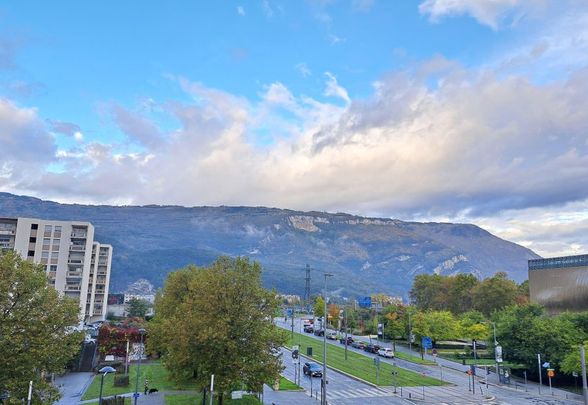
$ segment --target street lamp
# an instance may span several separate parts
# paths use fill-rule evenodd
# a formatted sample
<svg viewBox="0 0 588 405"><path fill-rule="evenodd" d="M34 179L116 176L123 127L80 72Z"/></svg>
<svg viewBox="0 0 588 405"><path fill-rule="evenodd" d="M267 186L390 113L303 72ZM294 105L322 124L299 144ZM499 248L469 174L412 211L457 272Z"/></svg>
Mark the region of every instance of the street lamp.
<svg viewBox="0 0 588 405"><path fill-rule="evenodd" d="M102 401L103 387L104 376L109 373L115 373L116 371L113 367L107 366L105 366L99 370L99 373L101 373L101 381L99 397L99 405L102 405Z"/></svg>
<svg viewBox="0 0 588 405"><path fill-rule="evenodd" d="M139 331L141 338L140 337L139 358L137 370L136 385L134 396L134 405L137 405L137 400L139 395L138 391L139 387L140 371L141 360L143 355L143 341L146 330L142 328Z"/></svg>
<svg viewBox="0 0 588 405"><path fill-rule="evenodd" d="M325 282L324 287L324 298L323 296L324 304L324 310L323 319L325 320L324 324L323 333L323 365L322 382L322 386L321 405L327 405L326 398L327 390L326 383L327 385L326 373L326 365L327 359L326 344L327 308L327 278L334 275L329 273L324 273Z"/></svg>

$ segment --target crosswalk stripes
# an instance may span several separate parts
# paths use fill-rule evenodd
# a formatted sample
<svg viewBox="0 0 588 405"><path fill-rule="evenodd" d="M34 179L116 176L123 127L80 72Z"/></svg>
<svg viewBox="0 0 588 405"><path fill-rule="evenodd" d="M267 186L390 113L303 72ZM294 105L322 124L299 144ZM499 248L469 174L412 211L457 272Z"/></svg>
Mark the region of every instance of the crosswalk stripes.
<svg viewBox="0 0 588 405"><path fill-rule="evenodd" d="M363 388L361 389L353 389L345 390L329 391L327 394L327 399L332 400L354 398L368 398L390 396L395 395L386 391L374 388Z"/></svg>

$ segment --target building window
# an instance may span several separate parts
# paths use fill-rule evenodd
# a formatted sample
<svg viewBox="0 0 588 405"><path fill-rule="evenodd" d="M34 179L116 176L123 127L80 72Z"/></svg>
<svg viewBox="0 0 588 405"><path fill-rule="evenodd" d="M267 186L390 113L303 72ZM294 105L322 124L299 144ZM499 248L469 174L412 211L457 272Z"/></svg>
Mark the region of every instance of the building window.
<svg viewBox="0 0 588 405"><path fill-rule="evenodd" d="M48 259L49 255L49 252L45 251L43 251L41 257L41 258L46 259Z"/></svg>
<svg viewBox="0 0 588 405"><path fill-rule="evenodd" d="M51 265L50 267L50 271L52 271L56 272L57 270L57 265Z"/></svg>
<svg viewBox="0 0 588 405"><path fill-rule="evenodd" d="M38 228L38 224L31 224L31 229L33 230L37 230Z"/></svg>
<svg viewBox="0 0 588 405"><path fill-rule="evenodd" d="M35 253L35 251L33 250L29 250L27 256L29 257L33 257Z"/></svg>
<svg viewBox="0 0 588 405"><path fill-rule="evenodd" d="M36 237L30 237L29 240L30 243L36 243Z"/></svg>
<svg viewBox="0 0 588 405"><path fill-rule="evenodd" d="M52 230L52 225L45 225L44 231L47 232L51 232Z"/></svg>

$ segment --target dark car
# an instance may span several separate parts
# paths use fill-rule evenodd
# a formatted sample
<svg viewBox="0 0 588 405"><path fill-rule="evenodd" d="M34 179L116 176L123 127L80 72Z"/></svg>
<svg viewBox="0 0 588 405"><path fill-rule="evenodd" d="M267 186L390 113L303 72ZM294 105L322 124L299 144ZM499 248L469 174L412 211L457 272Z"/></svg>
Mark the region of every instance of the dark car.
<svg viewBox="0 0 588 405"><path fill-rule="evenodd" d="M355 341L353 342L352 343L352 347L362 349L366 346L365 342L361 341Z"/></svg>
<svg viewBox="0 0 588 405"><path fill-rule="evenodd" d="M323 336L325 332L324 329L317 329L319 330L314 330L314 335L319 336Z"/></svg>
<svg viewBox="0 0 588 405"><path fill-rule="evenodd" d="M308 362L304 364L303 369L304 374L313 377L322 377L322 369L320 365L316 363L312 362Z"/></svg>
<svg viewBox="0 0 588 405"><path fill-rule="evenodd" d="M313 325L307 325L305 326L304 327L304 332L309 333L313 333L314 329Z"/></svg>
<svg viewBox="0 0 588 405"><path fill-rule="evenodd" d="M380 346L372 344L368 344L368 345L364 347L364 349L366 352L373 353L377 354L380 349Z"/></svg>
<svg viewBox="0 0 588 405"><path fill-rule="evenodd" d="M347 345L352 345L352 344L354 341L352 337L347 337ZM343 337L339 339L339 341L341 344L345 344L345 338Z"/></svg>

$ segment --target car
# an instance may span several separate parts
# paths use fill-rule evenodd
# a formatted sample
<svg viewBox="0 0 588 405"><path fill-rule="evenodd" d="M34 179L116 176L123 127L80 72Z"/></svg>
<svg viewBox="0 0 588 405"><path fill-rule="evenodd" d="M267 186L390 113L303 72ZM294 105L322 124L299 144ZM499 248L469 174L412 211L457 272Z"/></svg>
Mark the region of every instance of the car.
<svg viewBox="0 0 588 405"><path fill-rule="evenodd" d="M322 377L322 368L319 364L312 362L306 362L303 366L303 370L304 374L313 377Z"/></svg>
<svg viewBox="0 0 588 405"><path fill-rule="evenodd" d="M319 336L323 336L325 332L324 329L318 329L313 331L314 335Z"/></svg>
<svg viewBox="0 0 588 405"><path fill-rule="evenodd" d="M377 354L380 347L377 345L371 344L367 344L363 349L364 351L372 353Z"/></svg>
<svg viewBox="0 0 588 405"><path fill-rule="evenodd" d="M328 332L326 336L326 339L333 340L337 340L338 336L337 332L335 331L330 331L332 332Z"/></svg>
<svg viewBox="0 0 588 405"><path fill-rule="evenodd" d="M354 341L352 337L348 336L350 337L347 337L347 345L352 345ZM343 337L339 339L339 341L341 344L345 344L345 338Z"/></svg>
<svg viewBox="0 0 588 405"><path fill-rule="evenodd" d="M390 358L394 358L395 356L393 350L390 348L380 348L382 349L378 350L378 355L383 357Z"/></svg>
<svg viewBox="0 0 588 405"><path fill-rule="evenodd" d="M314 329L312 325L308 325L304 326L304 332L307 333L313 333L314 331Z"/></svg>
<svg viewBox="0 0 588 405"><path fill-rule="evenodd" d="M365 342L361 341L355 341L352 343L352 347L360 349L362 349L366 346Z"/></svg>

